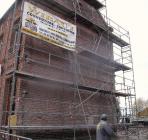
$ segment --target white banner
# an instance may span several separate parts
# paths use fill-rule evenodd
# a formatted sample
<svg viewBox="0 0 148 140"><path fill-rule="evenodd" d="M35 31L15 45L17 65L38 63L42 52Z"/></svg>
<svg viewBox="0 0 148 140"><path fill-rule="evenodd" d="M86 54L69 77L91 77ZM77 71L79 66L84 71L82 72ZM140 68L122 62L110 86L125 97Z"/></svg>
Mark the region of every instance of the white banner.
<svg viewBox="0 0 148 140"><path fill-rule="evenodd" d="M74 51L76 47L76 26L60 18L33 5L31 3L25 2L24 5L23 17L22 22L22 32L32 36L48 42L66 49Z"/></svg>

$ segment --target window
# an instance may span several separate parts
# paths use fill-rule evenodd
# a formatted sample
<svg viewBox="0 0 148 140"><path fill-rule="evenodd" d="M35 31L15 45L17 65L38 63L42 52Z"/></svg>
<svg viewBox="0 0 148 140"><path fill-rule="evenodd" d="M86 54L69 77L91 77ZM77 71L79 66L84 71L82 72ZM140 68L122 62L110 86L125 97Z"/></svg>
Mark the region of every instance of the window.
<svg viewBox="0 0 148 140"><path fill-rule="evenodd" d="M20 18L19 18L14 22L12 31L11 35L11 39L9 52L12 53L15 49L15 43L17 38L19 25Z"/></svg>
<svg viewBox="0 0 148 140"><path fill-rule="evenodd" d="M3 32L0 36L0 52L1 52L3 45L3 35L4 37Z"/></svg>
<svg viewBox="0 0 148 140"><path fill-rule="evenodd" d="M1 22L0 33L3 33L3 24Z"/></svg>

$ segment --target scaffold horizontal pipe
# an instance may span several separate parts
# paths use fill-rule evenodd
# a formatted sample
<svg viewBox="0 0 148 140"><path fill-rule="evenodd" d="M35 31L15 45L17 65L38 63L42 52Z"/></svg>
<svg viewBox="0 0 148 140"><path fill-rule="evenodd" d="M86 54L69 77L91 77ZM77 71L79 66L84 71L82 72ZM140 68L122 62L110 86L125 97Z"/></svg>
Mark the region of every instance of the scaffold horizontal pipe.
<svg viewBox="0 0 148 140"><path fill-rule="evenodd" d="M9 132L0 131L0 134L14 137L20 139L28 140L32 140L33 139L29 138L17 135L8 133ZM7 127L9 127L8 125Z"/></svg>

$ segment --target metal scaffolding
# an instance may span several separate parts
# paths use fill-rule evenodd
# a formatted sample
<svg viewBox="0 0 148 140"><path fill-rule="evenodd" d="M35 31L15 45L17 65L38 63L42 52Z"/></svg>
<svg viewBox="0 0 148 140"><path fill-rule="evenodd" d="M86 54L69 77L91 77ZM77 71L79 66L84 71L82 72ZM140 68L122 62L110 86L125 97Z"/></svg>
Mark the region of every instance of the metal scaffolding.
<svg viewBox="0 0 148 140"><path fill-rule="evenodd" d="M90 140L92 140L94 135L96 125L90 125L88 119L92 117L97 119L100 116L97 114L92 114L86 111L90 109L87 105L87 102L96 96L100 96L109 97L109 102L114 106L111 109L109 105L100 106L100 112L103 112L103 109L106 108L106 110L112 110L113 113L108 115L112 118L115 118L117 124L121 118L134 118L136 114L135 106L136 96L135 85L133 67L133 62L132 55L129 32L124 29L113 21L107 17L106 0L103 5L96 5L96 9L99 6L103 7L104 6L106 11L106 15L102 16L106 22L106 28L97 25L92 19L96 18L93 14L93 8L92 11L92 17L90 18L87 17L81 8L79 0L73 0L73 5L74 11L55 1L48 1L49 5L56 5L55 12L59 8L66 12L70 13L70 17L74 22L76 26L79 22L83 22L84 25L90 26L99 34L101 29L101 34L99 39L94 37L91 42L85 38L83 38L83 43L77 45L77 52L64 51L69 55L64 57L59 55L55 52L48 52L36 47L23 43L23 36L21 32L22 12L18 23L19 24L16 33L15 41L12 53L12 57L15 58L14 61L15 62L14 69L5 73L7 80L10 80L11 86L10 101L10 105L9 110L3 110L4 119L9 122L5 125L1 125L2 129L6 130L10 133L20 130L23 135L24 131L34 130L45 131L49 130L52 132L68 130L73 137L72 139L76 140L77 134L78 132L78 137L80 137L78 130L87 130L87 134ZM40 99L38 100L31 98L27 98L23 97L27 94L24 90L24 94L16 97L16 87L18 79L29 80L35 85L37 81L44 82L43 86L47 87L49 83L52 85L57 84L63 88L63 90L72 89L74 90L73 101L78 95L79 101L77 104L74 102L66 102L58 100L49 100L51 99L44 100ZM49 126L45 124L41 126L37 124L29 125L21 125L11 126L10 120L11 115L17 115L23 117L25 116L29 118L29 116L33 115L44 116L49 119L51 117L55 119L60 116L64 119L64 118L73 120L73 124L56 126L52 125ZM20 61L27 65L35 65L46 68L52 69L61 73L66 77L66 75L73 75L73 82L69 82L68 80L64 80L54 79L54 77L49 77L35 72L30 69L28 70L26 65L27 71L21 71L19 67ZM34 60L31 55L28 54L27 51L32 51L36 53L42 53L45 55L49 55L49 59L54 58L58 60L61 60L66 63L70 64L70 67L60 66L50 63L43 62L40 60ZM33 102L34 106L39 103L45 104L47 106L46 111L32 111L23 109L18 111L14 109L19 102ZM103 36L107 38L108 44L107 42L106 49L110 46L110 42L112 42L113 48L113 59L105 58L102 54L98 54L100 44L101 44ZM63 113L56 111L48 110L49 104L53 104L59 106L69 107L69 112L63 111ZM126 136L129 134L126 125L118 128L120 136ZM15 15L18 4L18 0L16 0L15 4L11 30L13 30L15 19ZM75 116L77 116L84 120L84 124L76 125L74 120ZM108 77L100 80L97 76L97 72L107 75ZM93 86L86 79L89 78L97 81L98 83ZM101 66L103 65L106 69L110 69L114 71L113 74L104 70ZM81 93L85 91L87 96L87 97L83 99ZM107 86L114 85L114 90L111 91ZM82 31L78 31L78 38L82 33ZM110 58L112 54L105 52ZM81 63L87 60L88 64ZM97 108L98 106L92 105L93 108ZM84 71L86 69L90 71L90 73ZM121 134L124 129L126 133ZM87 49L93 45L92 49ZM37 2L42 3L41 1L35 0ZM24 1L22 1L22 6L23 8ZM95 69L92 69L91 67L95 66ZM86 133L82 135L83 139ZM90 5L94 5L93 1ZM26 139L23 136L22 139ZM23 53L20 51L24 50ZM114 77L113 79L109 77ZM69 136L65 136L64 138Z"/></svg>

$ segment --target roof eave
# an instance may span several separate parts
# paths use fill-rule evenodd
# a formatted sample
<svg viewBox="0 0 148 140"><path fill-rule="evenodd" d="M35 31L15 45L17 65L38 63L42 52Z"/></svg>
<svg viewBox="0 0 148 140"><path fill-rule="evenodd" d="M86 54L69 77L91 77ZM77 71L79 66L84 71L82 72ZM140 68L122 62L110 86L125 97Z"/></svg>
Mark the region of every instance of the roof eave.
<svg viewBox="0 0 148 140"><path fill-rule="evenodd" d="M104 7L104 5L100 2L97 0L83 0L92 6L96 9L100 9Z"/></svg>

